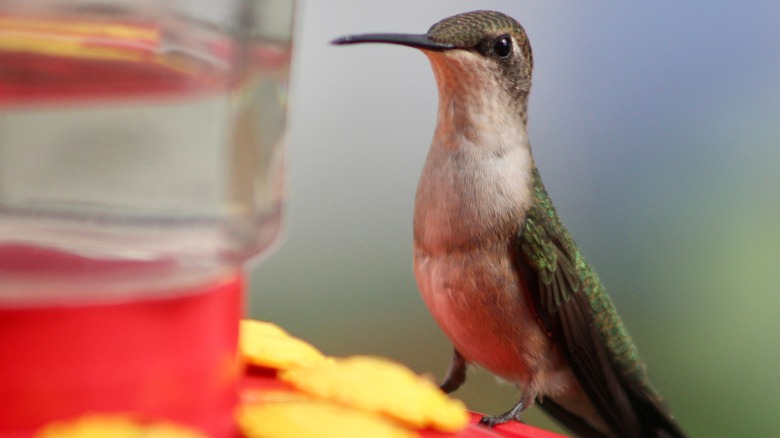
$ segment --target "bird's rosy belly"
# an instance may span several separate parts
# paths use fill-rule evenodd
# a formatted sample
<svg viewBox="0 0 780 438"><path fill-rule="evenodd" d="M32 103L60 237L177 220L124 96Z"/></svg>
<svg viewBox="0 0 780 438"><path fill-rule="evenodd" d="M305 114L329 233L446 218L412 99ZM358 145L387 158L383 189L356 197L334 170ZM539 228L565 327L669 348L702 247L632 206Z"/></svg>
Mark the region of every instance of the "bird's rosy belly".
<svg viewBox="0 0 780 438"><path fill-rule="evenodd" d="M499 249L489 249L433 255L428 255L418 248L415 252L415 273L421 294L434 318L454 345L469 362L477 363L502 378L525 386L531 378L558 368L559 364L550 341L537 322L507 253Z"/></svg>

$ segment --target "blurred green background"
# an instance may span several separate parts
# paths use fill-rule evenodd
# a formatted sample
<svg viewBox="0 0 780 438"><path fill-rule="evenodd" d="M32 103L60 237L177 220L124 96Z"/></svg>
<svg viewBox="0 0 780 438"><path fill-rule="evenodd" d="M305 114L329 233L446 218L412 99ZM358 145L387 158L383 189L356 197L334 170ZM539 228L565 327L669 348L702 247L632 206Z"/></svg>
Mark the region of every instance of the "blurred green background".
<svg viewBox="0 0 780 438"><path fill-rule="evenodd" d="M342 34L381 31L422 33L442 17L474 9L497 9L518 19L530 35L535 57L534 83L530 104L530 135L535 157L560 214L607 287L674 413L691 436L777 436L780 429L780 317L780 253L780 2L630 4L615 2L552 4L509 1L414 1L376 2L333 0L299 4L289 124L289 187L285 235L277 252L252 272L251 316L274 321L333 355L364 353L388 356L441 380L449 362L450 347L418 296L411 268L411 221L415 186L434 128L437 98L428 60L414 49L375 45L336 48L327 43ZM476 369L458 394L472 409L492 413L504 412L518 399L517 390ZM542 414L531 411L526 420L550 428Z"/></svg>

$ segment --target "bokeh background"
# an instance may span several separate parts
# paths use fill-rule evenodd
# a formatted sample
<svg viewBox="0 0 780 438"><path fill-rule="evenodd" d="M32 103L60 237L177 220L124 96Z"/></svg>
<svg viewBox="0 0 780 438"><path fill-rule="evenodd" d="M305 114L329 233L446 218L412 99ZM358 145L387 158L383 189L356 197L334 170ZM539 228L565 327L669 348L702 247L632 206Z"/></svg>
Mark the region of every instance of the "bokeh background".
<svg viewBox="0 0 780 438"><path fill-rule="evenodd" d="M612 2L554 4L508 1L399 0L391 2L333 0L301 2L298 15L289 123L289 192L285 235L277 252L253 271L252 316L276 322L333 355L364 353L388 356L441 380L449 362L450 347L418 297L411 266L413 196L435 122L437 95L427 58L411 48L375 45L335 47L327 43L342 34L384 31L424 33L439 18L474 9L497 9L519 19L530 36L535 58L534 84L530 102L530 138L537 162L560 214L607 287L640 348L657 385L691 436L777 436L780 425L780 174L780 3L767 1L636 4ZM485 371L473 370L466 387L457 393L472 409L496 414L509 408L519 396L513 387L498 383ZM531 412L526 418L530 423L553 427L540 412Z"/></svg>

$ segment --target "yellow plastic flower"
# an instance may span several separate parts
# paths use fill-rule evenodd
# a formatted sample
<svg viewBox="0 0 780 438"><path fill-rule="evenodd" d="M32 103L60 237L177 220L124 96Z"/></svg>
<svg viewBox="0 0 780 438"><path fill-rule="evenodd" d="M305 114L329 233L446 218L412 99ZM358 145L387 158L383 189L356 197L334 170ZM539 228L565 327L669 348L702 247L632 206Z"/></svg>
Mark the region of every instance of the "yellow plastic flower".
<svg viewBox="0 0 780 438"><path fill-rule="evenodd" d="M241 404L273 403L276 402L301 402L318 400L315 396L298 391L268 390L246 390L241 393L240 398Z"/></svg>
<svg viewBox="0 0 780 438"><path fill-rule="evenodd" d="M106 437L119 438L207 438L207 435L189 427L166 421L150 422L140 422L127 415L105 415L91 414L70 421L54 422L47 425L36 432L35 438L102 438Z"/></svg>
<svg viewBox="0 0 780 438"><path fill-rule="evenodd" d="M291 401L245 405L237 411L236 418L242 432L246 438L306 438L310 437L323 438L363 437L382 438L407 438L418 437L416 433L402 427L385 418L365 412L338 405L325 401Z"/></svg>
<svg viewBox="0 0 780 438"><path fill-rule="evenodd" d="M403 365L385 359L363 356L354 356L315 366L291 368L279 374L279 379L290 383L300 390L356 408L389 416L417 428L432 427L449 433L466 428L469 418L463 402L448 397L430 381L417 375Z"/></svg>
<svg viewBox="0 0 780 438"><path fill-rule="evenodd" d="M242 320L240 324L239 341L239 352L246 362L255 366L274 369L287 369L294 366L305 365L317 365L326 361L326 357L318 350L310 344L298 338L292 336L276 325L271 323L251 320Z"/></svg>

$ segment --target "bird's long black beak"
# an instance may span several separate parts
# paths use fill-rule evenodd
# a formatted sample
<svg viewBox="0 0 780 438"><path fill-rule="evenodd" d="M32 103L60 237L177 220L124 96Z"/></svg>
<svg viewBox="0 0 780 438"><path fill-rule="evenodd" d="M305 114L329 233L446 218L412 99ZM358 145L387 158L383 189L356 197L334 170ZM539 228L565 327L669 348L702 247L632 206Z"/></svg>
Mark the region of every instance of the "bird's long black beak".
<svg viewBox="0 0 780 438"><path fill-rule="evenodd" d="M377 33L375 34L349 35L332 41L332 44L339 45L366 43L385 43L402 45L422 49L434 51L442 51L455 48L455 46L448 44L435 42L425 35L388 33Z"/></svg>

